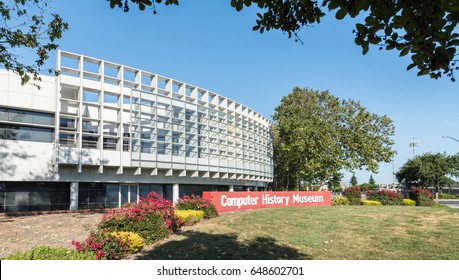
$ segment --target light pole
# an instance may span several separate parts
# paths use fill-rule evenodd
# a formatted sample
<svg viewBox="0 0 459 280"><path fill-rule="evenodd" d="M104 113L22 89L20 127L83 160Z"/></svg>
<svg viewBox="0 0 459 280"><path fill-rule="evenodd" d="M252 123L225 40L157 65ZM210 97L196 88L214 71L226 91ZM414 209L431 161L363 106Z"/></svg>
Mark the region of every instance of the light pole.
<svg viewBox="0 0 459 280"><path fill-rule="evenodd" d="M459 142L459 140L450 136L442 136L442 138L449 138L455 141Z"/></svg>
<svg viewBox="0 0 459 280"><path fill-rule="evenodd" d="M413 150L413 157L415 157L415 148L420 146L420 141L414 138L413 138L411 142L409 144L410 148L411 146Z"/></svg>

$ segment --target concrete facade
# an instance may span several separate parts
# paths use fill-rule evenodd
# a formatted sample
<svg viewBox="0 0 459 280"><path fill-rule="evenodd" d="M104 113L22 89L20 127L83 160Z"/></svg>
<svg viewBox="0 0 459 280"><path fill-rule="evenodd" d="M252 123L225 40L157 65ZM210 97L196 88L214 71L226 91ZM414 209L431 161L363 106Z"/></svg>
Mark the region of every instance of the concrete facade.
<svg viewBox="0 0 459 280"><path fill-rule="evenodd" d="M57 68L62 74L57 77L42 76L41 90L32 85L21 86L19 77L11 72L0 69L0 211L31 211L35 209L72 209L110 206L114 207L137 200L148 191L157 191L172 201L183 195L212 190L247 189L265 188L273 176L272 150L270 135L271 122L255 111L235 101L204 89L152 73L118 64L59 50L57 58Z"/></svg>

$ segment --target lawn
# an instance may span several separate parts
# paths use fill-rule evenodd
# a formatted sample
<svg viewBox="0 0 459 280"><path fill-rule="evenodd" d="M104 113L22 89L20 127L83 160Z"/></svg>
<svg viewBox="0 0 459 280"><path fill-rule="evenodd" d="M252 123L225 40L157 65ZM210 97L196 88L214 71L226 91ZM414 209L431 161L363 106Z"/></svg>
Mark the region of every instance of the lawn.
<svg viewBox="0 0 459 280"><path fill-rule="evenodd" d="M240 260L247 259L284 259L343 260L459 260L459 209L427 207L389 206L335 206L333 207L295 207L249 211L227 214L221 217L206 221L173 235L166 240L146 249L141 255L132 256L135 259L205 259L209 260L228 259Z"/></svg>

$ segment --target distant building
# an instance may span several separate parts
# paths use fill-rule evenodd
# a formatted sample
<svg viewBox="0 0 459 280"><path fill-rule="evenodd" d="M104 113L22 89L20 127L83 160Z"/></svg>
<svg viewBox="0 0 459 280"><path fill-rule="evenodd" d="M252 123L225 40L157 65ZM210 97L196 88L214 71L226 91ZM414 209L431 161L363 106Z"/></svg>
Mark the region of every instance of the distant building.
<svg viewBox="0 0 459 280"><path fill-rule="evenodd" d="M132 202L152 191L156 192L173 201L187 194L200 194L204 191L266 188L273 177L272 149L270 137L270 121L255 111L233 100L204 89L152 73L118 64L67 52L58 51L57 68L62 74L58 77L42 76L41 91L31 85L21 86L19 77L11 72L0 69L0 212L54 210L121 206L126 202Z"/></svg>

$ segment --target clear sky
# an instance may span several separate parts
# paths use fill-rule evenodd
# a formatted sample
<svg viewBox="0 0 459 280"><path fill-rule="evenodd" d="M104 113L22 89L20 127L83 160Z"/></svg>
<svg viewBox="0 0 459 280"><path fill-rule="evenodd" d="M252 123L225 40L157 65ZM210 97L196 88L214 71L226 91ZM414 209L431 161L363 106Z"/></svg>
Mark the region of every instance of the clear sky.
<svg viewBox="0 0 459 280"><path fill-rule="evenodd" d="M278 30L262 34L252 31L256 17L257 8L253 7L238 13L230 5L230 0L222 1L209 0L193 1L180 0L180 7L159 5L155 16L151 10L140 12L133 6L130 13L124 13L119 9L110 9L108 0L53 0L51 7L52 11L58 13L71 25L59 43L61 49L130 66L169 77L210 90L246 105L270 118L283 96L289 94L295 86L317 90L328 90L338 98L359 100L370 112L389 116L394 122L396 130L394 150L398 151L393 163L381 164L379 173L373 175L377 183L393 183L393 165L396 170L414 155L409 143L414 137L421 142L415 154L443 152L454 154L459 152L459 142L441 137L446 135L459 139L459 82L452 83L447 77L437 80L426 77L417 77L415 70L407 72L406 68L411 60L407 57L399 58L397 53L384 51L372 47L365 57L354 43L354 20L336 21L333 16L325 18L319 25L303 29L300 34L304 44L297 43ZM370 172L356 171L358 183L368 182ZM47 65L54 67L54 54ZM349 181L351 175L346 172L344 180Z"/></svg>

